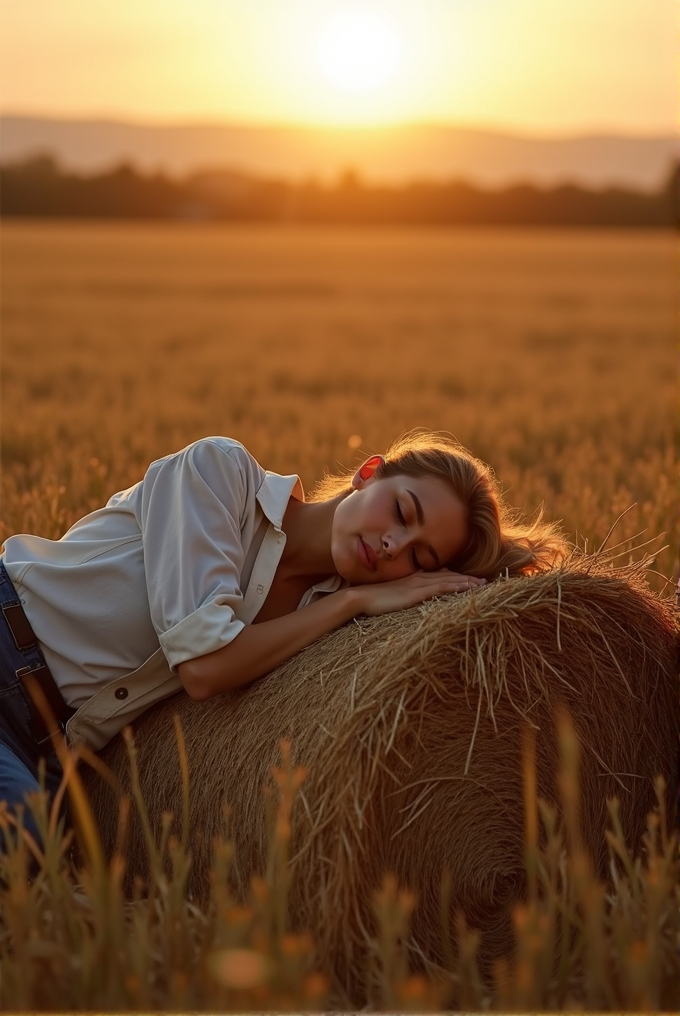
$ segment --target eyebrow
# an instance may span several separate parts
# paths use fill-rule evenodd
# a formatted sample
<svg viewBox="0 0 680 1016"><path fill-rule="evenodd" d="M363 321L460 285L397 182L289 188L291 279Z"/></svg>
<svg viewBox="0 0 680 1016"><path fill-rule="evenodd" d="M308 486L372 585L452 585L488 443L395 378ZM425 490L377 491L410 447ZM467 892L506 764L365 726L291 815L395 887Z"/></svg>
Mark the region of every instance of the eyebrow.
<svg viewBox="0 0 680 1016"><path fill-rule="evenodd" d="M406 487L407 492L413 500L416 513L417 521L421 528L425 526L425 519L423 509L420 500L414 492L407 488ZM425 549L430 553L436 564L437 568L441 567L440 558L432 546L428 544Z"/></svg>

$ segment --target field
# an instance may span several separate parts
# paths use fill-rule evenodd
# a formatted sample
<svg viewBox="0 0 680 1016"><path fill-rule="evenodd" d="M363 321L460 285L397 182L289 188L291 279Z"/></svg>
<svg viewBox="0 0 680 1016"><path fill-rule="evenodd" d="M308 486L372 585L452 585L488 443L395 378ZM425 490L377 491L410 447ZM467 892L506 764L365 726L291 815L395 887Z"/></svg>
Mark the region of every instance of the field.
<svg viewBox="0 0 680 1016"><path fill-rule="evenodd" d="M625 509L611 542L625 549L665 533L650 582L667 594L678 569L676 237L660 232L365 230L24 223L2 224L2 500L0 540L22 530L56 538L78 517L141 477L147 462L207 433L224 433L241 439L268 469L300 473L308 490L324 470L354 465L362 454L382 450L392 437L416 425L447 430L493 466L511 504L531 514L541 505L581 547L596 548ZM22 859L16 857L0 928L0 982L5 977L4 1007L51 1008L56 982L68 1008L209 1008L324 1007L324 982L307 979L297 994L290 987L307 960L309 943L289 936L275 940L273 996L229 984L227 943L247 951L255 964L263 937L277 931L265 888L256 889L248 919L216 897L213 925L181 902L181 873L174 889L159 870L149 905L136 913L129 935L116 873L94 873L84 892L102 906L98 916L69 895L57 879L57 843L43 882L21 889ZM609 994L610 962L588 951L601 932L577 946L598 977L580 998L585 1007L655 1008L659 946L672 961L677 894L671 847L666 839L653 869L632 868L614 907L620 993ZM536 986L549 984L552 959L539 945L552 911L535 901L516 918L523 967L500 973L493 1004L475 979L472 937L463 937L457 975L462 1007L532 1008L561 1004L571 996ZM403 973L400 940L411 902L387 882L378 903L385 911L386 954L398 956L397 973L385 977L382 1004L388 1008L440 1008L447 997ZM205 950L209 930L221 944L214 993L204 984L202 962L175 959L190 947ZM577 864L573 906L596 890ZM602 889L597 920L608 927ZM287 845L273 843L276 867ZM554 871L563 863L552 839ZM255 936L238 938L244 920ZM174 853L179 872L185 855Z"/></svg>
<svg viewBox="0 0 680 1016"><path fill-rule="evenodd" d="M678 540L674 431L677 408L675 236L659 232L363 231L120 225L52 225L8 223L2 234L2 455L3 473L2 538L21 530L56 536L76 517L140 477L147 462L209 432L239 437L271 470L299 472L308 488L327 466L352 465L361 451L378 451L404 429L421 426L448 430L494 467L511 503L531 513L543 502L548 517L562 520L567 533L594 548L621 512L635 504L618 526L616 542L644 530L646 539L664 532L671 545L656 566L669 576L676 567Z"/></svg>

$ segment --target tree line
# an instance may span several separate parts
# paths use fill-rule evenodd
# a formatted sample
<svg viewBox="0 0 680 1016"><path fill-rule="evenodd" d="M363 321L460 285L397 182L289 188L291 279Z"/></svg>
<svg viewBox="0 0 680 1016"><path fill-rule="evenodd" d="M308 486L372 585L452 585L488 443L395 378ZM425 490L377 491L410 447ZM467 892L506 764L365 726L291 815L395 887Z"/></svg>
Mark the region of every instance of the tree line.
<svg viewBox="0 0 680 1016"><path fill-rule="evenodd" d="M127 163L89 176L64 170L51 156L44 155L0 167L0 214L4 217L81 218L367 224L408 224L676 228L680 223L680 165L672 169L665 184L654 193L613 186L595 190L574 184L544 187L528 183L490 189L457 179L446 182L417 181L396 185L365 183L356 172L349 170L334 183L326 184L313 180L296 182L229 171L199 172L178 180L161 173L143 173Z"/></svg>

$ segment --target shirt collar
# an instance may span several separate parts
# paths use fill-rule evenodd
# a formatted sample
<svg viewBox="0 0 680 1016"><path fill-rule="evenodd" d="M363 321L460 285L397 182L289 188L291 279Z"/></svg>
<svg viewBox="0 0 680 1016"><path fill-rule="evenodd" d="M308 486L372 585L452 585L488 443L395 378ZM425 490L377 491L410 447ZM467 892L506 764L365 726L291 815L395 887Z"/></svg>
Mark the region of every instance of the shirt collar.
<svg viewBox="0 0 680 1016"><path fill-rule="evenodd" d="M304 503L305 498L304 491L298 475L281 475L267 471L261 484L256 493L256 497L266 517L277 531L281 531L284 514L291 496Z"/></svg>

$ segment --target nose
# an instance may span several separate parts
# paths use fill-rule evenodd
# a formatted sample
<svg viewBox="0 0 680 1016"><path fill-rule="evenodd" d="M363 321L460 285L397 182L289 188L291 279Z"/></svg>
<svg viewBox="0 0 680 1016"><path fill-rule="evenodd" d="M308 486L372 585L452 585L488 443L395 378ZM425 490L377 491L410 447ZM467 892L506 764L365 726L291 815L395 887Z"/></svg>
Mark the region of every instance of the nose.
<svg viewBox="0 0 680 1016"><path fill-rule="evenodd" d="M385 534L381 540L384 555L387 559L391 560L397 557L401 552L408 542L408 538L406 534L401 535Z"/></svg>

